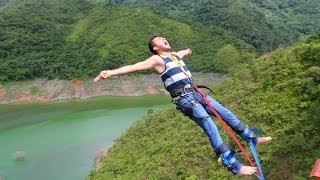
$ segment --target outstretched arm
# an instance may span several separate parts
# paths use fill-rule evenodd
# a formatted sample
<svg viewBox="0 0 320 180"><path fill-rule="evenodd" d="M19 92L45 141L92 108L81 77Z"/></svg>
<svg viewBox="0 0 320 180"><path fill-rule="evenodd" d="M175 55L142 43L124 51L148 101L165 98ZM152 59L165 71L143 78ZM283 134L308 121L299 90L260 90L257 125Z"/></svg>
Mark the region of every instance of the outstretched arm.
<svg viewBox="0 0 320 180"><path fill-rule="evenodd" d="M190 56L192 53L191 49L188 48L188 49L178 51L176 54L181 58L188 56Z"/></svg>
<svg viewBox="0 0 320 180"><path fill-rule="evenodd" d="M94 79L94 82L98 81L98 80L107 78L111 76L122 75L132 73L134 72L148 70L154 68L158 65L158 62L155 56L151 56L151 57L144 61L139 62L135 64L129 65L124 66L117 69L101 71L99 75Z"/></svg>

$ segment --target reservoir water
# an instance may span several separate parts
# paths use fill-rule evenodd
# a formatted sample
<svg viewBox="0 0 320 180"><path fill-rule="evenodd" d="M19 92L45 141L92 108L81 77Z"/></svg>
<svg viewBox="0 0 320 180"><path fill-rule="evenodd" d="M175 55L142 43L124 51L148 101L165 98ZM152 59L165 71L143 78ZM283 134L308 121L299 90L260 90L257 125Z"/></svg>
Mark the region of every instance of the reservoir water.
<svg viewBox="0 0 320 180"><path fill-rule="evenodd" d="M0 105L0 179L5 180L76 180L83 179L89 172L92 169L94 156L98 150L105 149L113 144L111 143L118 137L138 119L147 114L149 109L165 108L170 105L170 98L166 96L156 95L151 96L133 97L101 97L84 100L70 100L45 103L11 104L13 105ZM16 160L18 155L22 156L22 160Z"/></svg>

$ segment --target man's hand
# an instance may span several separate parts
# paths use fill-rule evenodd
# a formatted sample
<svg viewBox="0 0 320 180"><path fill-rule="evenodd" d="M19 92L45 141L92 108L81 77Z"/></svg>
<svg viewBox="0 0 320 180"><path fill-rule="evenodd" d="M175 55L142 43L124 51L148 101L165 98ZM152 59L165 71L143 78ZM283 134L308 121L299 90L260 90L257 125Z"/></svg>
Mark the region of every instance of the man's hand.
<svg viewBox="0 0 320 180"><path fill-rule="evenodd" d="M193 51L189 48L187 49L178 51L178 52L175 53L181 58L188 56L191 56L192 52Z"/></svg>
<svg viewBox="0 0 320 180"><path fill-rule="evenodd" d="M101 79L105 79L109 77L111 77L111 73L109 69L108 71L101 71L99 75L95 78L93 82L96 82L100 80Z"/></svg>

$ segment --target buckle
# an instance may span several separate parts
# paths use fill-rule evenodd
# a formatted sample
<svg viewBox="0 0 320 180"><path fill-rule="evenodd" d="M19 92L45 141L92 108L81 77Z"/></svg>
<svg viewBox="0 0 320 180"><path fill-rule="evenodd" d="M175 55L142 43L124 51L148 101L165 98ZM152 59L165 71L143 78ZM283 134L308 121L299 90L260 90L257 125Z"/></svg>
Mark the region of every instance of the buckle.
<svg viewBox="0 0 320 180"><path fill-rule="evenodd" d="M188 93L193 92L193 88L187 85L187 86L180 88L178 88L171 91L173 92L170 92L170 94L172 97L173 98L183 95Z"/></svg>
<svg viewBox="0 0 320 180"><path fill-rule="evenodd" d="M177 97L172 98L172 102L175 104L177 104L181 98L180 96L175 96Z"/></svg>

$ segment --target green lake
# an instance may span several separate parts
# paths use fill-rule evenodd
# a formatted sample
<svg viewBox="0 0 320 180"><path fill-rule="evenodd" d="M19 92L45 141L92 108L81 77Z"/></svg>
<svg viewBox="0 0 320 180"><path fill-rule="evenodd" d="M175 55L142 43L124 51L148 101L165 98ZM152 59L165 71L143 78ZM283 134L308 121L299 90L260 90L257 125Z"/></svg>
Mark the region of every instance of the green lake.
<svg viewBox="0 0 320 180"><path fill-rule="evenodd" d="M117 138L138 119L147 114L149 109L166 108L171 104L169 96L153 95L149 96L133 97L100 97L83 100L68 100L45 103L31 103L4 105L0 105L0 179L3 180L76 180L83 179L93 167L93 160L97 151L111 146L113 141ZM23 152L24 160L15 160L15 152Z"/></svg>

